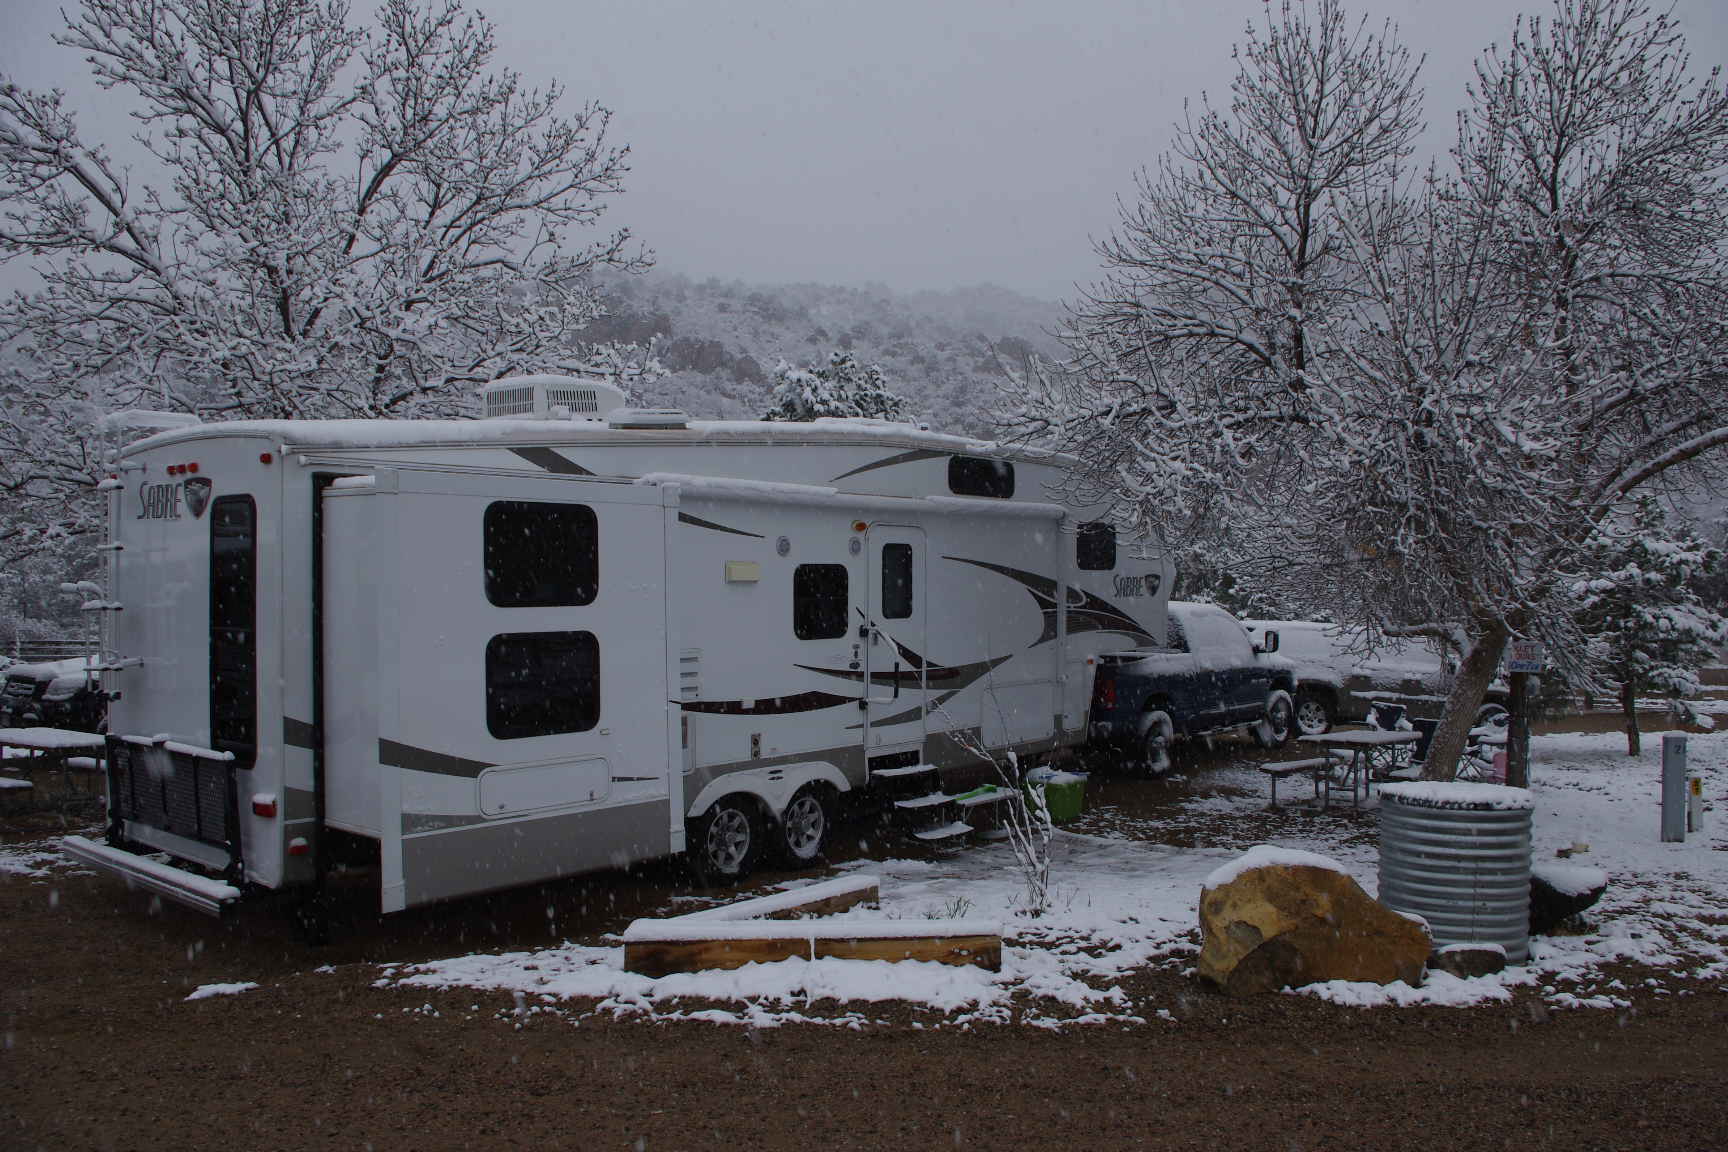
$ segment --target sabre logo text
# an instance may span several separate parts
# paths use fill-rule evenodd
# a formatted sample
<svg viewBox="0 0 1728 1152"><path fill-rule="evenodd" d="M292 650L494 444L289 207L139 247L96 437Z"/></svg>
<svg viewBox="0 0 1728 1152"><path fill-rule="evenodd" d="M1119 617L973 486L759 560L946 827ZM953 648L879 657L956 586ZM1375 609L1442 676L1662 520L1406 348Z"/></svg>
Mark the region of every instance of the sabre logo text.
<svg viewBox="0 0 1728 1152"><path fill-rule="evenodd" d="M146 484L139 488L137 519L177 520L182 518L182 509L189 511L194 518L200 518L208 505L212 483L207 479L200 477L182 482Z"/></svg>
<svg viewBox="0 0 1728 1152"><path fill-rule="evenodd" d="M1157 596L1159 583L1163 578L1163 573L1155 572L1147 577L1115 577L1116 596Z"/></svg>

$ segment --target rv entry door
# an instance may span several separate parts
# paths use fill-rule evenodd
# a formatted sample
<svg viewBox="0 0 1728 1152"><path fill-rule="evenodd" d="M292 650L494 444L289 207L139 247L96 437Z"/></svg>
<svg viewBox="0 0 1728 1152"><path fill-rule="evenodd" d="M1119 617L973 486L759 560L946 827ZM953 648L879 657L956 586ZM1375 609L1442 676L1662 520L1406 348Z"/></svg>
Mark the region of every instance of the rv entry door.
<svg viewBox="0 0 1728 1152"><path fill-rule="evenodd" d="M864 656L866 671L864 721L866 755L873 757L894 752L922 751L925 729L928 598L925 574L925 536L921 529L906 526L875 524L867 532L867 617Z"/></svg>

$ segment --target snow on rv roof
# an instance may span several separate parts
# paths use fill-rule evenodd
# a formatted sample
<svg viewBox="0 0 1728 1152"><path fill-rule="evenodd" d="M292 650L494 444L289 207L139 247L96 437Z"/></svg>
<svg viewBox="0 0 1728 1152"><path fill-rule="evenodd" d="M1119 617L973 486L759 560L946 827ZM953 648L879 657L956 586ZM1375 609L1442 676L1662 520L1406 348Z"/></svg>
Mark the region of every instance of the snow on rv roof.
<svg viewBox="0 0 1728 1152"><path fill-rule="evenodd" d="M685 428L617 429L599 421L559 420L271 420L218 422L160 432L126 446L125 455L214 436L250 435L269 439L288 449L390 448L429 445L518 443L540 445L643 443L761 442L795 444L825 444L875 442L970 454L1003 456L1030 461L1058 461L1060 456L1047 450L1006 445L879 420L823 418L813 422L717 421L691 420Z"/></svg>

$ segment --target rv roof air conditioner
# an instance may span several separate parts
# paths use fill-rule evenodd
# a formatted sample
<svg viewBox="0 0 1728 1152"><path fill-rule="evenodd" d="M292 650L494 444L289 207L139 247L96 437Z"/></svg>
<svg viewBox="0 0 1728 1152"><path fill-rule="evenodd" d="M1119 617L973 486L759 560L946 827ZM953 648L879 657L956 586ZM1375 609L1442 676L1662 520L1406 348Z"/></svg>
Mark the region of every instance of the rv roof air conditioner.
<svg viewBox="0 0 1728 1152"><path fill-rule="evenodd" d="M626 398L622 390L612 384L597 380L555 375L532 375L499 379L483 386L484 417L488 419L566 419L602 421L625 404Z"/></svg>

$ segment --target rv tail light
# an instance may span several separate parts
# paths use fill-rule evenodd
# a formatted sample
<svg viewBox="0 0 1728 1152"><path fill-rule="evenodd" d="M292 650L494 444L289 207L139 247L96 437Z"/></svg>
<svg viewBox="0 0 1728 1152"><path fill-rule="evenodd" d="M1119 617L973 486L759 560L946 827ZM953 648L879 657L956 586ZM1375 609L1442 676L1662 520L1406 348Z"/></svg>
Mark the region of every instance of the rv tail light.
<svg viewBox="0 0 1728 1152"><path fill-rule="evenodd" d="M252 797L251 804L253 813L257 816L267 818L274 818L277 814L277 801L274 794L257 794Z"/></svg>
<svg viewBox="0 0 1728 1152"><path fill-rule="evenodd" d="M309 845L307 839L303 837L296 837L289 841L287 852L291 856L304 856L308 854L309 850Z"/></svg>

